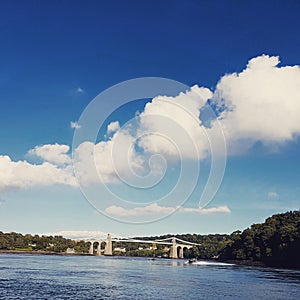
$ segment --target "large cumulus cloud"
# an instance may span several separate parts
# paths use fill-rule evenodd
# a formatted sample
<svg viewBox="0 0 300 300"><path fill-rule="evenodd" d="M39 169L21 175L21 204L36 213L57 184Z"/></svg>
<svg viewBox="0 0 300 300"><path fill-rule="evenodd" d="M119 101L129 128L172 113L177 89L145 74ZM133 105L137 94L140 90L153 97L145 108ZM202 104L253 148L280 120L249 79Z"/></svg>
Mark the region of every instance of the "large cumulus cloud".
<svg viewBox="0 0 300 300"><path fill-rule="evenodd" d="M147 166L149 155L158 153L162 153L166 158L179 159L178 148L184 147L184 143L175 144L158 133L163 127L165 134L171 120L183 130L176 132L179 141L184 140L182 134L186 134L194 141L197 148L197 155L189 149L185 149L183 159L205 159L209 154L210 143L208 135L218 140L216 133L218 123L222 125L230 155L246 153L255 143L259 142L266 146L281 145L300 136L300 66L280 66L279 57L275 56L261 55L250 60L243 71L237 73L227 74L221 77L214 91L204 87L195 86L176 97L159 96L151 100L137 117L136 127L134 131L130 131L121 127L118 121L109 124L107 133L111 136L108 140L97 143L85 142L75 149L74 156L78 163L84 164L87 158L93 154L97 169L102 175L102 180L109 182L117 182L116 165L120 174L129 171L128 164L133 171L143 170ZM49 144L35 147L28 153L40 158L43 162L39 164L32 164L27 161L12 161L9 156L0 155L0 191L33 186L61 184L76 186L76 182L72 169L71 162L70 149L68 145ZM207 99L218 112L218 116L210 120L210 127L203 122L203 110L207 104ZM90 178L84 172L78 175L87 183L95 181L95 177ZM122 162L119 157L126 157L126 161ZM118 139L118 147L112 147ZM135 142L139 149L132 146ZM175 130L170 125L169 130ZM163 170L156 166L158 171ZM159 116L156 120L153 116ZM116 158L117 164L113 164Z"/></svg>

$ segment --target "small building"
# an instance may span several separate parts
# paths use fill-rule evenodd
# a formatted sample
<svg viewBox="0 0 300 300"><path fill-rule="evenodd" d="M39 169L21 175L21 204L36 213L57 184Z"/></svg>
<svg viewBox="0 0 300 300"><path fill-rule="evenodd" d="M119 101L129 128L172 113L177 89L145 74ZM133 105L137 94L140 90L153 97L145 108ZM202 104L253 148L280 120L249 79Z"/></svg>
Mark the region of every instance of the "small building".
<svg viewBox="0 0 300 300"><path fill-rule="evenodd" d="M75 254L75 249L73 248L67 248L66 253L69 254Z"/></svg>
<svg viewBox="0 0 300 300"><path fill-rule="evenodd" d="M126 252L126 248L117 247L113 249L115 250L113 251L125 253Z"/></svg>

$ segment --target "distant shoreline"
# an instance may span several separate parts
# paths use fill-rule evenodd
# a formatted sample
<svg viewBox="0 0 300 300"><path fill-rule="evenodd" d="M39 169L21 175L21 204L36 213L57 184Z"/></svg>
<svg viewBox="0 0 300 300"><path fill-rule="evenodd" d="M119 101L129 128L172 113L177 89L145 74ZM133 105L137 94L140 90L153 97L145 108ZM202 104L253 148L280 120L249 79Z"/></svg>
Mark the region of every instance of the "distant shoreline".
<svg viewBox="0 0 300 300"><path fill-rule="evenodd" d="M229 263L231 264L247 266L264 267L272 267L274 266L270 266L264 263L259 261L243 260L216 260L219 262Z"/></svg>
<svg viewBox="0 0 300 300"><path fill-rule="evenodd" d="M273 264L267 264L259 261L245 260L216 260L219 262L229 263L242 266L257 267L270 268L287 269L300 270L300 268L296 266L287 265Z"/></svg>
<svg viewBox="0 0 300 300"><path fill-rule="evenodd" d="M90 256L90 254L80 253L72 253L60 252L42 251L35 251L27 250L29 251L15 250L0 250L0 254L25 254L42 255L50 255L67 256Z"/></svg>
<svg viewBox="0 0 300 300"><path fill-rule="evenodd" d="M300 270L299 268L291 266L269 265L259 261L245 260L225 260L205 259L199 259L199 261L203 260L208 261L212 261L226 263L233 264L239 266L257 267L268 268L274 268ZM86 253L70 253L62 252L40 251L36 251L28 250L30 251L14 250L0 250L0 255L3 254L14 254L45 255L66 256L93 256L93 255ZM121 256L124 257L142 257L138 256ZM145 258L149 258L148 256L141 256ZM108 256L111 257L115 257L113 256ZM117 257L119 257L120 256L114 256Z"/></svg>
<svg viewBox="0 0 300 300"><path fill-rule="evenodd" d="M233 264L239 266L259 267L280 268L299 270L299 268L291 266L269 265L258 261L244 260L226 260L204 259L199 259L199 261L203 260L208 261L212 261ZM44 255L65 256L94 256L86 253L70 253L62 252L40 251L34 251L28 250L30 251L14 250L0 250L0 255L3 254L19 254L40 255ZM127 257L131 258L136 256L121 256L123 257ZM108 256L111 257L120 257L118 256ZM145 256L144 258L150 258L146 256ZM140 255L135 257L140 257L141 259Z"/></svg>
<svg viewBox="0 0 300 300"><path fill-rule="evenodd" d="M18 250L0 250L0 255L3 254L23 254L42 255L46 255L67 256L97 256L95 255L88 254L86 253L69 253L63 252L43 251L36 251L30 250L26 251ZM247 261L246 260L240 261L233 260L227 261L220 261L212 259L199 259L199 261L203 260L208 261L222 262L226 263L230 263L238 265L255 266L268 266L264 264L259 262ZM121 256L124 257L130 257L128 258L136 257L140 257L149 258L151 257L143 256ZM113 255L108 257L118 257L120 256L116 256Z"/></svg>

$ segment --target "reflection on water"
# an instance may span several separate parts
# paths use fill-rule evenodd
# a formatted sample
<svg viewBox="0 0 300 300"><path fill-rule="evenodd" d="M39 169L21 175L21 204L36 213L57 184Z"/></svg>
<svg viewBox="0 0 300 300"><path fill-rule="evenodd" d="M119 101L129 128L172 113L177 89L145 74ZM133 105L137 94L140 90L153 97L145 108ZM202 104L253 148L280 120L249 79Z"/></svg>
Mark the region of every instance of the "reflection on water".
<svg viewBox="0 0 300 300"><path fill-rule="evenodd" d="M273 279L290 280L296 280L300 281L300 271L296 270L277 269L267 268L261 268L260 271L262 273L260 277L263 278Z"/></svg>
<svg viewBox="0 0 300 300"><path fill-rule="evenodd" d="M202 261L196 265L186 264L184 260L133 258L100 257L80 256L51 256L2 254L0 258L0 299L139 299L257 299L297 299L300 291L300 271L266 268L246 267Z"/></svg>

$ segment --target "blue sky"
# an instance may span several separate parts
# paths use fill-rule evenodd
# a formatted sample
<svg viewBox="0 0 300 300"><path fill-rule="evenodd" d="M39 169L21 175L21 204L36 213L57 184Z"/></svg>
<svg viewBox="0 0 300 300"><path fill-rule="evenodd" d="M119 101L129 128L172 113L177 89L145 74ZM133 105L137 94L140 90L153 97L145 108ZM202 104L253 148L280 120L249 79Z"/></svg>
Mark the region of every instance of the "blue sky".
<svg viewBox="0 0 300 300"><path fill-rule="evenodd" d="M299 56L300 41L298 37L300 3L296 1L113 1L2 1L0 13L0 102L0 155L6 155L14 162L27 160L29 164L42 164L41 159L27 153L38 146L55 144L72 146L74 130L69 123L78 121L82 112L92 99L104 90L120 82L140 77L164 77L179 81L189 86L205 87L214 93L218 83L225 74L239 73L245 70L249 60L263 55L280 56L280 67L300 65ZM256 132L262 136L256 140L251 136L244 136L252 141L251 147L246 151L229 152L223 182L213 201L209 203L208 208L227 207L230 212L202 213L182 211L160 221L142 225L125 224L108 218L96 212L76 186L60 184L26 184L18 177L15 186L0 189L0 230L36 233L81 230L111 232L123 235L194 232L198 233L229 232L247 227L253 223L262 221L271 214L299 208L300 187L299 160L300 141L297 124L288 124L292 138L281 138L278 133L285 128L286 120L297 119L300 97L297 89L289 85L282 101L290 104L291 116L284 110L276 126L270 126L270 131ZM118 120L121 125L134 115L137 110L142 112L145 100L128 106L115 113L111 121ZM201 181L186 206L196 208L203 183ZM270 102L265 114L277 113L283 107L280 102ZM0 186L7 186L5 176L12 170L0 164ZM265 89L275 90L277 86L270 73L271 82ZM227 92L232 83L225 82L218 90ZM241 140L234 140L231 134L227 142L234 147ZM233 101L240 95L238 91L228 97ZM287 81L298 83L297 74ZM243 130L234 134L243 137ZM208 173L204 162L203 171Z"/></svg>

